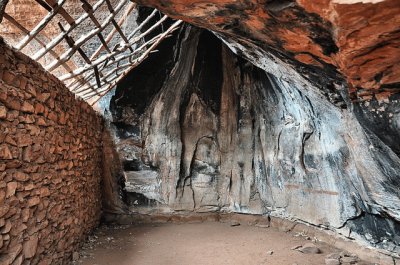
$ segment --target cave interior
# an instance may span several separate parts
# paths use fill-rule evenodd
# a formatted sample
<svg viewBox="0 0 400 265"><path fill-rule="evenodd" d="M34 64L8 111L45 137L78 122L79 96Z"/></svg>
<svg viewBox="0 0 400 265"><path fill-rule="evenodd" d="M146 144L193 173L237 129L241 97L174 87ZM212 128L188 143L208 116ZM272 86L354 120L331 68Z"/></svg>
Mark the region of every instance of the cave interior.
<svg viewBox="0 0 400 265"><path fill-rule="evenodd" d="M0 264L68 264L78 262L82 245L97 227L116 226L146 224L220 221L233 227L248 225L304 235L306 230L328 245L354 253L325 256L325 264L400 264L400 4L399 0L359 1L336 0L316 1L301 0L275 1L217 1L139 0L134 2L121 0L78 1L0 0L0 123ZM188 264L226 264L216 260L196 261L192 256ZM298 264L291 260L280 259L277 252L277 263L266 261L261 264ZM165 263L151 262L142 264L181 264L176 259ZM309 261L300 259L299 264L322 264ZM238 258L235 264L249 264ZM104 264L126 264L113 261Z"/></svg>

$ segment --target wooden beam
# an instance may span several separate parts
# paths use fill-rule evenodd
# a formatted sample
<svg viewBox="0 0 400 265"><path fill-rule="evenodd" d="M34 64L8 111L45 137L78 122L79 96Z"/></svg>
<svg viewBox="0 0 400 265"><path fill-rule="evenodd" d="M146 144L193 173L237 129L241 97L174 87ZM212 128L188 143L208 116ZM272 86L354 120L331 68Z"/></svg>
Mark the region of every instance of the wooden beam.
<svg viewBox="0 0 400 265"><path fill-rule="evenodd" d="M78 52L87 64L91 64L91 62L89 58L81 48L78 48ZM75 46L75 42L72 37L71 37L67 35L65 37L67 43L70 47L74 47ZM97 69L97 67L95 67L94 70L96 77L97 84L100 89L100 87L101 85L99 77L99 73ZM59 26L62 32L65 32L65 30L62 26L61 23L58 23ZM93 90L96 92L94 89Z"/></svg>
<svg viewBox="0 0 400 265"><path fill-rule="evenodd" d="M65 53L60 56L60 60L58 61L54 61L49 64L44 68L48 71L52 71L58 67L61 63L66 61L70 59L71 57L77 50L80 47L96 34L104 29L111 21L127 2L129 0L121 0L118 5L115 9L115 13L110 14L105 20L101 26L101 27L90 31L86 34L82 36L75 42L75 46L66 51Z"/></svg>
<svg viewBox="0 0 400 265"><path fill-rule="evenodd" d="M130 53L129 54L125 54L117 58L117 60L112 61L109 66L120 62L126 59L129 59L129 63L125 64L120 67L121 66L118 66L114 68L102 77L103 82L107 84L107 82L106 78L110 76L111 74L115 72L114 69L117 68L116 71L120 70L121 69L126 66L127 67L137 63L136 59L132 62L131 58L134 54ZM81 84L74 87L73 90L74 92L79 94L90 89L90 80L93 79L93 75L91 74L86 78L89 78L88 81L89 84ZM157 35L137 49L136 48L135 52L138 52L146 48L147 45L155 43L159 38L159 35ZM174 26L168 34L163 37L163 39L171 36L171 33L177 29L178 28ZM153 49L150 53L154 52L154 50Z"/></svg>
<svg viewBox="0 0 400 265"><path fill-rule="evenodd" d="M75 24L75 20L71 17L65 9L61 7L58 13L66 20L69 25L73 25ZM54 9L57 4L55 0L44 0Z"/></svg>
<svg viewBox="0 0 400 265"><path fill-rule="evenodd" d="M90 18L97 28L101 28L101 25L93 14L94 12L92 6L85 0L80 0L82 3L82 7L89 16ZM106 41L105 41L103 36L101 32L98 32L97 35L104 48L106 49L108 53L111 53L111 51L107 45Z"/></svg>
<svg viewBox="0 0 400 265"><path fill-rule="evenodd" d="M0 23L2 22L3 16L5 12L6 7L9 1L10 0L0 0Z"/></svg>
<svg viewBox="0 0 400 265"><path fill-rule="evenodd" d="M27 35L29 34L29 30L28 30L12 17L6 13L4 15L5 20L6 19L12 24L20 30L25 34ZM45 43L38 38L38 36L35 36L33 40L37 41L42 47L45 47ZM59 56L55 51L51 50L49 52L51 56L58 60ZM65 69L68 72L72 72L72 70L68 65L67 63L62 64L62 65Z"/></svg>
<svg viewBox="0 0 400 265"><path fill-rule="evenodd" d="M38 60L41 58L48 52L61 42L64 38L64 36L68 34L75 28L88 18L90 16L86 13L84 13L77 19L75 24L71 25L66 31L65 33L63 32L61 33L56 37L42 49L41 49L32 56L33 60ZM95 11L106 1L104 0L100 0L92 7Z"/></svg>
<svg viewBox="0 0 400 265"><path fill-rule="evenodd" d="M125 13L122 17L117 23L118 27L115 26L115 24L114 24L114 28L109 34L106 38L106 43L109 43L114 35L118 30L119 34L120 32L121 38L123 33L120 27L124 22L131 12L136 6L135 4L131 2L127 8ZM93 54L90 59L92 60L98 56L103 49L103 46L99 46L99 47ZM115 21L114 19L113 21ZM124 36L125 38L125 35ZM129 41L128 42L129 44Z"/></svg>
<svg viewBox="0 0 400 265"><path fill-rule="evenodd" d="M182 22L183 21L179 20L172 25L163 33L162 33L157 41L144 53L138 58L135 64L134 64L123 72L118 78L118 79L111 84L110 84L108 88L102 92L100 96L91 104L92 106L96 103L105 95L117 84L125 77L127 73L128 73L145 59L148 55L163 39L177 28Z"/></svg>
<svg viewBox="0 0 400 265"><path fill-rule="evenodd" d="M52 11L47 14L36 26L27 36L16 45L16 49L20 51L22 49L38 34L39 34L42 29L47 25L58 12L62 7L66 0L61 0L53 7Z"/></svg>
<svg viewBox="0 0 400 265"><path fill-rule="evenodd" d="M119 26L113 18L112 23L117 31L118 31L121 37L127 45L129 42L129 41L122 31ZM110 0L106 0L106 3L108 8L111 13L114 13L115 11L112 6ZM130 47L129 49L131 49Z"/></svg>
<svg viewBox="0 0 400 265"><path fill-rule="evenodd" d="M45 1L41 0L35 0L35 1L49 12L51 12L52 8L52 7L48 5Z"/></svg>
<svg viewBox="0 0 400 265"><path fill-rule="evenodd" d="M131 56L143 50L146 46L155 42L157 37L157 36L151 40L147 42L141 46L139 48L135 49L133 53L125 54L122 55L118 57L116 57L116 59L110 62L109 63L107 66L108 67L113 64L114 64ZM89 64L88 66L81 68L82 70L82 72L78 74L74 74L72 77L71 74L69 74L63 75L66 76L68 76L68 78L63 79L63 76L59 78L61 79L60 80L64 81L79 75L83 73L91 70L91 68ZM100 57L99 59L92 62L92 65L100 65L103 61L103 57ZM75 71L76 70L72 71L75 72Z"/></svg>
<svg viewBox="0 0 400 265"><path fill-rule="evenodd" d="M110 59L111 57L121 53L123 52L129 47L133 46L136 42L140 40L151 32L164 21L169 17L165 16L164 17L147 30L147 31L136 37L131 41L130 41L129 45L123 45L117 50L113 52L113 54L104 55L92 62L92 65L96 65L100 64L106 60ZM59 79L63 81L67 80L74 77L74 76L79 75L91 69L90 65L89 65L82 67L73 71L72 73L65 75L61 76Z"/></svg>
<svg viewBox="0 0 400 265"><path fill-rule="evenodd" d="M128 0L120 0L114 8L110 0L98 0L93 6L86 0L80 0L84 13L76 20L62 7L66 0L34 0L41 6L47 10L48 14L36 25L32 31L28 30L10 16L6 15L9 21L26 35L18 44L17 48L21 50L34 40L42 46L33 56L33 60L39 60L49 52L54 58L48 65L44 65L46 70L53 71L61 65L69 72L59 78L73 91L78 95L86 99L95 98L94 104L106 94L135 67L148 57L162 40L169 37L172 32L178 28L182 21L176 21L164 32L157 34L149 40L142 41L169 18L165 15L147 28L144 32L140 33L141 29L151 21L157 14L156 9L128 35L125 35L121 27L136 5ZM43 29L50 23L58 13L70 25L65 27L58 21L61 32L47 44L38 37ZM89 17L95 27L75 39L69 33L84 22ZM101 44L91 56L85 53L83 46L94 36L98 37ZM72 71L67 63L77 51L82 58L86 65ZM95 13L105 2L109 13L103 21L97 19ZM68 44L68 48L60 56L53 50L63 39ZM109 44L117 31L121 39L111 50ZM105 39L103 36L103 30L110 25L114 27ZM115 18L124 7L125 9L123 16L117 22ZM103 49L108 52L97 58ZM66 81L72 78L76 78L72 82Z"/></svg>
<svg viewBox="0 0 400 265"><path fill-rule="evenodd" d="M158 36L155 36L150 40L143 44L132 53L124 54L118 57L116 57L116 59L110 62L107 66L108 67L119 62L129 58L129 59L134 55L144 50L147 46L152 44L157 40ZM79 87L75 87L74 90L79 89ZM131 64L135 62L130 60L130 62ZM106 66L102 67L105 68L105 67ZM89 68L88 71L90 70ZM89 76L90 78L90 75ZM83 84L82 85L83 87Z"/></svg>
<svg viewBox="0 0 400 265"><path fill-rule="evenodd" d="M132 33L128 36L128 40L130 40L133 36L134 38L135 34L141 30L143 26L147 24L150 20L150 19L154 17L157 12L157 11L155 8L152 13L136 28L132 31Z"/></svg>

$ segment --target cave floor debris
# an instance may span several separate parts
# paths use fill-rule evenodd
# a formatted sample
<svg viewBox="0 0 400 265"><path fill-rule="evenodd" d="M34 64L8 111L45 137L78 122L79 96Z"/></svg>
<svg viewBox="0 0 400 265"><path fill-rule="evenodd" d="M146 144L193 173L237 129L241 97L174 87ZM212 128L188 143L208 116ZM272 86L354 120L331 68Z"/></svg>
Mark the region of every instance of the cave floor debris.
<svg viewBox="0 0 400 265"><path fill-rule="evenodd" d="M182 265L222 265L226 264L233 265L316 265L325 264L325 256L340 252L340 250L302 234L280 232L274 228L257 227L243 225L231 227L230 223L204 222L205 223L165 224L153 224L129 226L101 226L89 239L78 253L74 253L75 264L92 265ZM312 243L322 252L317 254L311 254L302 253L296 248ZM361 261L356 264L369 264Z"/></svg>

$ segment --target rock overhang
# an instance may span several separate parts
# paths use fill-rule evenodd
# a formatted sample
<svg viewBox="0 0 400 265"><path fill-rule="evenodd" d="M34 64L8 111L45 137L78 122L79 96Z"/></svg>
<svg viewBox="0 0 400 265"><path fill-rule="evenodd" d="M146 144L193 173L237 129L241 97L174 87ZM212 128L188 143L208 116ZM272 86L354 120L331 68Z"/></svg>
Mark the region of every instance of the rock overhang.
<svg viewBox="0 0 400 265"><path fill-rule="evenodd" d="M334 79L342 76L346 79L352 99L363 98L368 98L376 94L387 97L399 91L400 61L400 50L399 46L400 36L400 3L395 0L373 1L336 1L326 0L310 1L306 0L266 1L251 0L247 1L196 1L169 0L165 1L137 0L141 4L155 7L174 18L181 19L192 24L212 30L239 42L250 43L295 65L306 66L310 72L324 73Z"/></svg>

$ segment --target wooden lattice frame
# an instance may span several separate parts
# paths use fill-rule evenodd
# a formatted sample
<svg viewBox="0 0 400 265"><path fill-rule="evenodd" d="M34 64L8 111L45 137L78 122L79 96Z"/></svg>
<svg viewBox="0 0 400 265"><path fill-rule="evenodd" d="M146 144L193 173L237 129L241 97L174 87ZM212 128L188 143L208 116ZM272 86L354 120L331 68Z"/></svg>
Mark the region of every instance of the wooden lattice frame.
<svg viewBox="0 0 400 265"><path fill-rule="evenodd" d="M182 21L178 20L149 40L144 41L145 37L156 30L161 28L168 17L164 15L154 25L148 25L159 11L155 10L129 34L124 33L121 27L128 15L135 9L136 5L128 0L119 0L115 7L109 0L98 0L93 6L86 0L79 0L82 4L82 14L75 20L63 6L67 0L35 0L35 3L46 9L48 13L32 30L28 30L14 18L5 12L4 18L25 35L15 46L16 50L21 50L34 40L42 47L26 55L37 61L47 55L51 55L52 61L43 65L46 70L55 74L73 92L93 105L106 94L132 69L141 63L157 46L162 40L170 36L172 32L178 28ZM56 23L62 32L46 43L38 37L45 28L52 23ZM71 36L72 31L89 18L95 27L82 34L75 40ZM97 37L100 42L99 47L89 55L81 47L93 37ZM69 66L68 62L77 51L86 64L73 69ZM94 15L101 5L106 5L109 14L101 23ZM62 41L66 42L68 48L60 56L54 48ZM112 39L117 32L121 41L113 47L109 47ZM67 28L60 23L55 22L56 15L60 15L67 24ZM104 29L112 25L113 29L105 38L103 35ZM118 22L114 19L120 12L124 12L122 16ZM55 70L62 66L65 74L60 74ZM141 31L145 25L148 29L141 33Z"/></svg>

